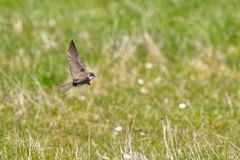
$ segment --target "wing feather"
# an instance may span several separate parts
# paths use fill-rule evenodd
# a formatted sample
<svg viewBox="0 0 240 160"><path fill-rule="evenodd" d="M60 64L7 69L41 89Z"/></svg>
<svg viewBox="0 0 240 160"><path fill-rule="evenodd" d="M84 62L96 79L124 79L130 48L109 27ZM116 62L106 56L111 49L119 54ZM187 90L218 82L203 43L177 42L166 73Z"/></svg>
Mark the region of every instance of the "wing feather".
<svg viewBox="0 0 240 160"><path fill-rule="evenodd" d="M71 74L74 79L78 77L78 76L81 72L85 72L84 68L84 64L81 60L78 53L77 49L73 40L72 40L69 46L68 53L68 62Z"/></svg>

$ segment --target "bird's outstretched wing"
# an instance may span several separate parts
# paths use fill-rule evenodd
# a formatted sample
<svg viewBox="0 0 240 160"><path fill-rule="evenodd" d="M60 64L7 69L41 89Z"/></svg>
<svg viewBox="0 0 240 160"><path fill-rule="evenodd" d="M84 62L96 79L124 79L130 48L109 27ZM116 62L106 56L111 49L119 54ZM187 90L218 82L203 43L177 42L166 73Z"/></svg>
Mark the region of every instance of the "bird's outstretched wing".
<svg viewBox="0 0 240 160"><path fill-rule="evenodd" d="M75 79L76 79L81 72L85 72L84 68L84 64L80 59L77 49L73 40L72 40L69 46L68 53L68 62L71 74L74 80Z"/></svg>

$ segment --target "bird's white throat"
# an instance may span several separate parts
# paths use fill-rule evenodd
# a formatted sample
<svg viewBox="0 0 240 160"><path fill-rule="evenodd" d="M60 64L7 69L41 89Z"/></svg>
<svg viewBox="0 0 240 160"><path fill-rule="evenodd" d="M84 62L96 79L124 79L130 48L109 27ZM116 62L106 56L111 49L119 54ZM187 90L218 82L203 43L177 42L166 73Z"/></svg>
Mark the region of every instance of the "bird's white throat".
<svg viewBox="0 0 240 160"><path fill-rule="evenodd" d="M89 75L88 75L88 77L91 81L92 80L96 77Z"/></svg>

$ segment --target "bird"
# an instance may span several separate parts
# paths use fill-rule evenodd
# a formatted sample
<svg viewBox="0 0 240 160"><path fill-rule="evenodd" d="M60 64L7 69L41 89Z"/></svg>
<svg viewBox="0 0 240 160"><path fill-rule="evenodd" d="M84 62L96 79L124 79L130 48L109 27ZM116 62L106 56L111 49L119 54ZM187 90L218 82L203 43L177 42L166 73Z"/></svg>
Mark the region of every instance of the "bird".
<svg viewBox="0 0 240 160"><path fill-rule="evenodd" d="M97 76L92 72L86 72L85 70L85 66L83 62L80 58L78 51L75 44L73 40L71 40L68 50L67 58L70 71L71 72L72 80L65 83L59 84L59 89L64 93L68 91L73 87L78 87L86 84L90 86L91 85L90 82Z"/></svg>

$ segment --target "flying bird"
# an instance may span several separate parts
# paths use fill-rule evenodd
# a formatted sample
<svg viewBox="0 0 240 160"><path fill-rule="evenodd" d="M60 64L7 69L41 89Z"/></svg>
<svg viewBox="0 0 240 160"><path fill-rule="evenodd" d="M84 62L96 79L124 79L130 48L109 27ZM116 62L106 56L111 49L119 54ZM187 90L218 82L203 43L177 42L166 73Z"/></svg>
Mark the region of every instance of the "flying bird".
<svg viewBox="0 0 240 160"><path fill-rule="evenodd" d="M59 85L59 89L64 93L66 92L73 87L81 86L82 85L86 84L90 85L90 82L96 77L94 73L92 72L87 72L85 71L85 67L83 61L80 59L79 54L75 45L74 41L72 40L70 43L67 56L69 68L72 76L72 80L66 83L63 83Z"/></svg>

